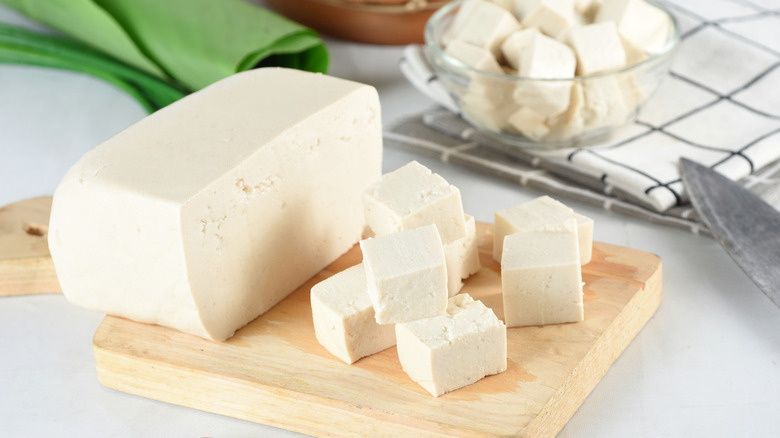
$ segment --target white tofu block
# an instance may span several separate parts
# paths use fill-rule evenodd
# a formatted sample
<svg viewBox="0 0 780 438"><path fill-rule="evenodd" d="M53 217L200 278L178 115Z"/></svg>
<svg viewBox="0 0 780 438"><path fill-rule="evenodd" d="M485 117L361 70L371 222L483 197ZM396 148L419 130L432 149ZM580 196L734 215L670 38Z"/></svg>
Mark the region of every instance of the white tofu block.
<svg viewBox="0 0 780 438"><path fill-rule="evenodd" d="M591 260L593 233L593 220L575 212L564 204L548 196L542 196L533 200L505 209L495 212L493 257L497 262L502 263L504 237L516 233L544 230L558 230L565 229L567 220L572 219L576 220L579 241L578 246L580 250L579 262L584 265Z"/></svg>
<svg viewBox="0 0 780 438"><path fill-rule="evenodd" d="M400 362L404 371L434 397L474 383L488 375L497 374L506 370L507 358L506 326L480 301L475 301L467 294L460 294L449 299L446 313L435 317L396 325L397 349Z"/></svg>
<svg viewBox="0 0 780 438"><path fill-rule="evenodd" d="M360 242L366 274L369 295L373 304L376 322L380 324L390 324L416 320L441 314L445 311L448 297L446 263L442 242L435 224L364 240Z"/></svg>
<svg viewBox="0 0 780 438"><path fill-rule="evenodd" d="M522 17L522 25L525 27L536 27L549 37L556 38L569 28L576 24L574 6L574 0L537 0L534 5L529 7L524 5L520 8L526 11Z"/></svg>
<svg viewBox="0 0 780 438"><path fill-rule="evenodd" d="M395 330L393 325L381 325L376 323L372 303L367 290L367 283L364 265L358 264L334 275L312 287L311 292L311 304L315 335L319 343L335 356L349 365L361 358L382 351L395 345Z"/></svg>
<svg viewBox="0 0 780 438"><path fill-rule="evenodd" d="M523 135L534 141L541 141L550 131L549 127L545 124L546 118L542 116L533 110L527 107L522 107L510 116L509 123Z"/></svg>
<svg viewBox="0 0 780 438"><path fill-rule="evenodd" d="M488 0L495 4L510 12L513 12L514 0Z"/></svg>
<svg viewBox="0 0 780 438"><path fill-rule="evenodd" d="M473 216L466 215L465 222L466 222L467 234L465 237L444 245L444 249L448 280L447 279L448 292L449 298L455 295L459 292L463 285L462 279L465 279L479 271L481 267L479 259L478 243L476 235L476 224Z"/></svg>
<svg viewBox="0 0 780 438"><path fill-rule="evenodd" d="M285 297L353 246L364 228L361 194L381 173L382 142L379 101L373 87L318 74L278 68L262 68L234 75L161 109L90 151L68 172L55 193L50 224L49 247L64 294L74 305L147 323L162 325L213 340L224 340Z"/></svg>
<svg viewBox="0 0 780 438"><path fill-rule="evenodd" d="M565 79L574 77L576 66L576 58L571 48L564 44L546 36L539 34L533 36L524 51L520 64L518 75L525 78L544 79ZM569 105L571 81L524 81L516 86L513 95L515 101L521 106L526 106L535 111L545 118L555 116L565 111Z"/></svg>
<svg viewBox="0 0 780 438"><path fill-rule="evenodd" d="M570 29L567 35L568 43L573 49L577 57L577 75L590 75L620 69L626 65L626 56L621 39L614 22L602 22Z"/></svg>
<svg viewBox="0 0 780 438"><path fill-rule="evenodd" d="M446 47L463 28L467 20L470 16L475 6L479 3L483 2L485 0L464 0L459 7L448 28L443 33L441 43Z"/></svg>
<svg viewBox="0 0 780 438"><path fill-rule="evenodd" d="M489 50L497 60L501 56L500 47L505 38L515 31L520 30L520 24L511 13L500 6L490 2L478 2L469 12L471 12L460 29L453 35L453 39L459 40L482 47Z"/></svg>
<svg viewBox="0 0 780 438"><path fill-rule="evenodd" d="M396 232L433 224L437 226L442 241L447 243L465 236L466 232L463 209L459 190L448 183L440 176L416 161L412 161L399 169L384 175L376 182L366 189L363 195L363 202L367 224L378 237Z"/></svg>
<svg viewBox="0 0 780 438"><path fill-rule="evenodd" d="M453 40L447 46L445 50L446 54L460 61L464 64L473 68L493 73L503 74L503 70L490 51L482 47L459 40Z"/></svg>
<svg viewBox="0 0 780 438"><path fill-rule="evenodd" d="M626 66L632 66L644 61L644 60L648 59L648 55L643 50L621 36L621 41L624 51L626 55Z"/></svg>
<svg viewBox="0 0 780 438"><path fill-rule="evenodd" d="M615 21L621 35L635 46L648 53L659 53L666 45L671 27L671 22L667 14L658 8L642 0L603 0L595 19L595 22Z"/></svg>
<svg viewBox="0 0 780 438"><path fill-rule="evenodd" d="M540 230L523 232L506 236L504 240L501 271L504 320L508 327L554 324L583 321L582 279L579 255L576 220L570 219L556 230Z"/></svg>
<svg viewBox="0 0 780 438"><path fill-rule="evenodd" d="M571 88L570 102L569 106L565 112L553 118L548 119L547 123L550 128L549 139L558 140L565 140L581 134L584 130L584 122L582 113L584 106L584 97L581 84L580 82L574 82Z"/></svg>
<svg viewBox="0 0 780 438"><path fill-rule="evenodd" d="M539 33L538 29L534 28L527 28L515 32L508 36L501 45L501 50L503 57L509 65L509 66L515 70L519 70L520 63L522 56L524 50L531 41L534 35Z"/></svg>
<svg viewBox="0 0 780 438"><path fill-rule="evenodd" d="M585 103L582 113L586 128L593 129L608 126L615 126L623 124L629 117L632 110L626 101L625 91L618 78L611 75L581 81Z"/></svg>

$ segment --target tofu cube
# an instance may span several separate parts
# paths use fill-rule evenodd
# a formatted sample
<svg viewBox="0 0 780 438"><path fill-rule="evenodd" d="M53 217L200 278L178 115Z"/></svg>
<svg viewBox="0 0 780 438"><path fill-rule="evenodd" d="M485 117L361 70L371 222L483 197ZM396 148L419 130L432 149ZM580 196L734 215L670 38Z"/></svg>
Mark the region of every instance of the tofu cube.
<svg viewBox="0 0 780 438"><path fill-rule="evenodd" d="M488 49L495 58L500 58L500 44L512 33L520 29L520 24L510 12L498 5L490 2L482 1L472 7L461 28L453 34L452 38Z"/></svg>
<svg viewBox="0 0 780 438"><path fill-rule="evenodd" d="M476 5L484 1L485 0L464 0L459 7L448 28L444 32L442 36L442 45L447 46L463 28Z"/></svg>
<svg viewBox="0 0 780 438"><path fill-rule="evenodd" d="M453 40L447 46L445 50L446 54L460 61L464 64L471 67L493 73L503 74L503 70L490 51L482 47L459 40Z"/></svg>
<svg viewBox="0 0 780 438"><path fill-rule="evenodd" d="M367 239L360 242L367 281L367 290L375 311L375 321L380 324L391 324L425 318L441 314L446 310L448 297L446 264L442 242L435 225L429 225L424 227L403 231L379 237Z"/></svg>
<svg viewBox="0 0 780 438"><path fill-rule="evenodd" d="M501 101L499 102L484 95L484 92L473 91L471 86L469 91L461 97L460 108L464 118L487 130L495 132L499 132L509 127L508 118L518 107L512 99L508 102Z"/></svg>
<svg viewBox="0 0 780 438"><path fill-rule="evenodd" d="M594 20L599 8L601 4L601 0L575 0L574 8L576 12L582 16L585 23L592 23Z"/></svg>
<svg viewBox="0 0 780 438"><path fill-rule="evenodd" d="M578 60L577 69L577 75L589 75L618 69L626 66L626 55L617 27L614 22L603 22L594 24L572 28L567 34L567 42L573 49Z"/></svg>
<svg viewBox="0 0 780 438"><path fill-rule="evenodd" d="M535 111L527 107L522 107L509 117L509 123L519 132L531 140L538 141L544 138L550 131L549 127L545 123L546 119Z"/></svg>
<svg viewBox="0 0 780 438"><path fill-rule="evenodd" d="M594 22L602 22L611 21L615 22L622 37L645 52L658 53L664 48L667 42L671 28L671 21L665 12L654 6L642 0L603 0Z"/></svg>
<svg viewBox="0 0 780 438"><path fill-rule="evenodd" d="M502 283L502 293L505 324L510 327L552 324L583 321L582 280L578 244L576 219L569 219L562 226L554 230L549 229L523 232L509 235L504 238L501 273Z"/></svg>
<svg viewBox="0 0 780 438"><path fill-rule="evenodd" d="M632 43L621 36L621 41L624 51L626 55L626 65L631 66L635 65L647 59L648 57L647 53L637 46Z"/></svg>
<svg viewBox="0 0 780 438"><path fill-rule="evenodd" d="M379 181L368 187L363 195L363 205L367 224L377 236L379 236L432 224L436 224L444 244L466 236L463 208L459 189L447 183L444 179L416 161L412 161L406 165L381 177Z"/></svg>
<svg viewBox="0 0 780 438"><path fill-rule="evenodd" d="M444 249L448 280L447 281L448 291L449 297L456 295L461 289L463 285L462 279L465 279L479 271L481 267L479 259L478 242L476 235L476 224L473 216L467 215L465 219L467 232L465 237L444 245Z"/></svg>
<svg viewBox="0 0 780 438"><path fill-rule="evenodd" d="M573 26L577 23L575 19L574 0L538 0L532 3L528 2L519 8L525 11L522 17L522 25L525 27L534 27L538 28L545 34L551 37L556 38L569 28Z"/></svg>
<svg viewBox="0 0 780 438"><path fill-rule="evenodd" d="M520 63L524 50L531 41L534 35L539 33L538 29L534 28L528 28L514 32L508 36L501 45L501 52L508 65L515 70L519 70Z"/></svg>
<svg viewBox="0 0 780 438"><path fill-rule="evenodd" d="M476 382L486 376L503 372L507 367L507 353L506 326L480 301L476 301L467 294L460 294L449 299L446 313L430 318L396 325L396 331L398 356L404 371L416 382L435 397Z"/></svg>
<svg viewBox="0 0 780 438"><path fill-rule="evenodd" d="M334 275L311 288L311 304L315 335L319 343L335 356L348 364L352 364L360 358L374 354L395 345L395 330L393 325L381 325L376 323L372 303L367 290L367 283L364 265L358 264Z"/></svg>
<svg viewBox="0 0 780 438"><path fill-rule="evenodd" d="M523 52L518 75L525 78L544 79L560 79L573 78L576 70L576 58L572 50L567 45L541 34L533 36ZM535 81L524 81L515 88L513 96L515 101L522 106L526 106L535 111L545 118L555 116L565 111L569 105L571 81L555 81L551 82Z"/></svg>
<svg viewBox="0 0 780 438"><path fill-rule="evenodd" d="M548 119L547 123L550 128L550 132L547 137L554 140L571 138L582 133L584 129L584 122L582 113L584 106L584 97L581 84L575 81L571 87L570 102L569 106L565 112L555 117Z"/></svg>
<svg viewBox="0 0 780 438"><path fill-rule="evenodd" d="M575 220L578 233L579 262L584 265L590 261L592 250L593 220L574 211L562 203L548 196L541 196L531 201L498 211L495 214L493 257L497 262L502 263L504 237L512 234L540 230L560 230L567 228L566 222L571 219Z"/></svg>
<svg viewBox="0 0 780 438"><path fill-rule="evenodd" d="M593 129L609 126L621 125L629 118L633 109L626 100L625 90L618 78L614 76L609 75L581 81L584 99L583 118L586 128Z"/></svg>

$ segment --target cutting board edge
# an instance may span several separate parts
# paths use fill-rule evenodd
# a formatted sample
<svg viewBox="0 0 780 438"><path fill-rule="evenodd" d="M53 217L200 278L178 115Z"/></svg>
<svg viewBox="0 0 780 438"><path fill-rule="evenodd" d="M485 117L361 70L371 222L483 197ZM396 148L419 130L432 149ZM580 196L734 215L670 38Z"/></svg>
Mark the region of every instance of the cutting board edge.
<svg viewBox="0 0 780 438"><path fill-rule="evenodd" d="M559 433L618 358L646 325L659 308L663 298L662 281L662 263L659 256L646 252L657 260L657 267L653 273L605 331L570 375L567 380L550 399L539 414L520 433L521 437L555 436ZM574 396L562 397L571 388L579 388ZM599 370L595 374L588 370ZM625 330L629 326L633 330Z"/></svg>

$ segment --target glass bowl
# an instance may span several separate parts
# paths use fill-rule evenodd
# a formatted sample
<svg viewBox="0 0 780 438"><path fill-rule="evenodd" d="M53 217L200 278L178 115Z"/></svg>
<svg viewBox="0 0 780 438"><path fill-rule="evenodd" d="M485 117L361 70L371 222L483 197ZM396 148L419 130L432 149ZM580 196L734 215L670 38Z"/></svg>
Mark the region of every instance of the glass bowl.
<svg viewBox="0 0 780 438"><path fill-rule="evenodd" d="M605 141L618 129L635 120L639 111L667 74L680 37L678 23L672 14L657 2L648 2L665 13L670 21L666 43L662 50L637 63L618 70L568 79L532 79L510 74L500 74L472 68L444 52L442 38L463 1L457 0L439 9L427 22L424 34L427 54L438 76L459 108L462 117L481 133L503 143L529 148L553 149L594 145ZM558 107L549 109L548 116L529 109L538 106L539 99L546 96L558 96L552 100ZM568 106L562 107L564 101L569 101Z"/></svg>

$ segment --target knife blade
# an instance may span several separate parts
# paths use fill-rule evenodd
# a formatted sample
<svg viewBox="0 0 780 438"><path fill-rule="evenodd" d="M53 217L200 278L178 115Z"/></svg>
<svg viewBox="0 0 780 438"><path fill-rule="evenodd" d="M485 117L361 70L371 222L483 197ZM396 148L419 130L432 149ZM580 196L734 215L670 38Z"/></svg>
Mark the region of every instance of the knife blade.
<svg viewBox="0 0 780 438"><path fill-rule="evenodd" d="M780 212L758 196L739 184L729 179L712 169L682 157L680 161L684 185L692 204L712 233L736 263L759 288L776 306L780 307Z"/></svg>

